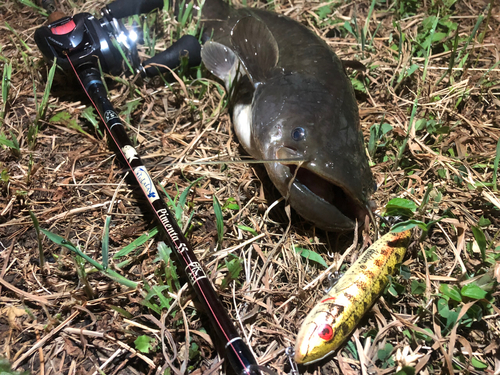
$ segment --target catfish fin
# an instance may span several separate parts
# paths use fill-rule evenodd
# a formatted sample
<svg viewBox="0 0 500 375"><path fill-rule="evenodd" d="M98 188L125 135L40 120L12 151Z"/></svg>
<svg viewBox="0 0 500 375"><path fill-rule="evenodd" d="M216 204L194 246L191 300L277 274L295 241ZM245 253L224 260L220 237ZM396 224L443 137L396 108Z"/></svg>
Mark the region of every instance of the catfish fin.
<svg viewBox="0 0 500 375"><path fill-rule="evenodd" d="M232 50L224 45L213 41L208 41L203 46L201 52L201 58L207 69L213 74L224 81L227 90L229 90L234 82L237 78L238 68L238 58Z"/></svg>
<svg viewBox="0 0 500 375"><path fill-rule="evenodd" d="M231 41L234 51L239 58L254 86L265 81L270 77L270 73L277 65L279 58L279 51L277 43L271 32L265 24L260 20L252 16L242 18L238 21L231 31Z"/></svg>

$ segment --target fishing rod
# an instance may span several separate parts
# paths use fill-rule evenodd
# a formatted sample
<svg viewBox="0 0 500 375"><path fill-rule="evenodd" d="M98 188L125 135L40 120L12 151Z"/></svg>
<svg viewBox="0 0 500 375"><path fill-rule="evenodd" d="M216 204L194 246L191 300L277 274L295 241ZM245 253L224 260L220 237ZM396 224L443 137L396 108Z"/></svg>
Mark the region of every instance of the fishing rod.
<svg viewBox="0 0 500 375"><path fill-rule="evenodd" d="M176 255L220 340L224 344L226 357L236 374L249 375L274 372L264 367L259 366L250 349L242 339L219 299L213 286L195 255L191 246L178 225L173 215L159 194L152 179L127 134L126 130L108 97L101 75L99 67L106 73L121 74L123 50L125 56L130 59L136 72L144 76L151 76L166 70L164 66L173 68L179 65L181 56L187 56L189 65L195 66L200 64L200 46L195 37L184 36L167 50L142 63L138 59L136 46L137 36L127 31L119 19L136 14L149 12L164 5L162 0L117 0L102 9L103 18L99 20L88 13L82 13L60 19L35 31L35 40L44 57L51 61L57 58L57 64L65 71L73 70L104 124L106 130L117 149L116 153L121 156L132 172L165 234L166 241ZM116 42L120 44L122 51L116 46Z"/></svg>

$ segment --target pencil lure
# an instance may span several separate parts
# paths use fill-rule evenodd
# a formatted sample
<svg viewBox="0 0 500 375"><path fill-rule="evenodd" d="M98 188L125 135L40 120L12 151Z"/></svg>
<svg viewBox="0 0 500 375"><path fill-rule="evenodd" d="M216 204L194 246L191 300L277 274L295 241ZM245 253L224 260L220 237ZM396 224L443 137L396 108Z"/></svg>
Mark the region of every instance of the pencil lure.
<svg viewBox="0 0 500 375"><path fill-rule="evenodd" d="M382 292L388 283L388 276L394 272L397 264L401 262L405 254L410 238L411 231L407 230L399 233L390 232L384 235L365 251L347 271L339 281L310 312L303 323L297 336L295 347L295 361L299 364L309 364L321 360L338 348L354 329L363 316L370 308Z"/></svg>

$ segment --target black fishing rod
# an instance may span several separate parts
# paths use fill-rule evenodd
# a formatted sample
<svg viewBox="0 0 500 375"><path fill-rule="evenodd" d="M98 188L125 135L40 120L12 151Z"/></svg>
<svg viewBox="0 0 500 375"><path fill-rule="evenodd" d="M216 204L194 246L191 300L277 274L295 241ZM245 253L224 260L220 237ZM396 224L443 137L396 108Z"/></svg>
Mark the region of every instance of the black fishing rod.
<svg viewBox="0 0 500 375"><path fill-rule="evenodd" d="M254 374L253 368L257 363L251 351L241 338L226 311L222 305L211 283L194 253L190 244L185 237L178 225L174 216L156 190L155 185L141 159L134 148L119 117L107 97L105 88L101 80L99 70L93 67L85 67L78 75L85 90L88 94L100 115L111 138L141 187L158 221L165 232L168 245L172 248L187 275L189 280L205 310L220 339L225 345L226 354L230 364L238 374Z"/></svg>
<svg viewBox="0 0 500 375"><path fill-rule="evenodd" d="M268 369L259 366L250 349L241 338L217 295L202 266L197 259L190 244L185 237L171 212L158 192L153 181L128 136L125 128L107 96L106 89L102 81L98 63L103 71L112 74L119 74L122 70L122 54L112 42L118 42L136 71L144 76L150 76L165 70L164 66L173 68L179 65L181 56L187 56L189 65L195 66L200 64L200 46L195 37L184 36L167 50L141 64L138 59L135 41L137 37L127 31L118 19L140 13L146 13L163 6L163 0L118 0L102 9L103 18L99 20L88 13L82 13L63 18L36 30L35 41L46 58L51 61L56 57L58 65L66 71L73 70L104 124L106 130L120 155L132 172L148 201L165 234L166 241L175 253L212 324L220 340L224 343L226 356L231 366L237 374L251 375L263 372L274 373Z"/></svg>

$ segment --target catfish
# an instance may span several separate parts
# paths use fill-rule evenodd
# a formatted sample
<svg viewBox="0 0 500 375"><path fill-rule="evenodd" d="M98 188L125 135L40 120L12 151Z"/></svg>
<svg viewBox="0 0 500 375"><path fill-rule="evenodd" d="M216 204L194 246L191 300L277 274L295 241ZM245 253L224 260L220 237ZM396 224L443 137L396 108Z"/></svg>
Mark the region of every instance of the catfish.
<svg viewBox="0 0 500 375"><path fill-rule="evenodd" d="M235 132L242 146L254 159L266 161L264 165L273 184L299 214L320 228L329 231L346 231L354 229L356 222L362 223L375 204L369 199L376 188L365 151L357 104L353 88L341 61L323 40L311 30L291 18L268 11L252 8L234 8L221 0L206 0L201 6L201 19L204 30L202 53L202 60L207 69L223 81L232 99L232 116Z"/></svg>

